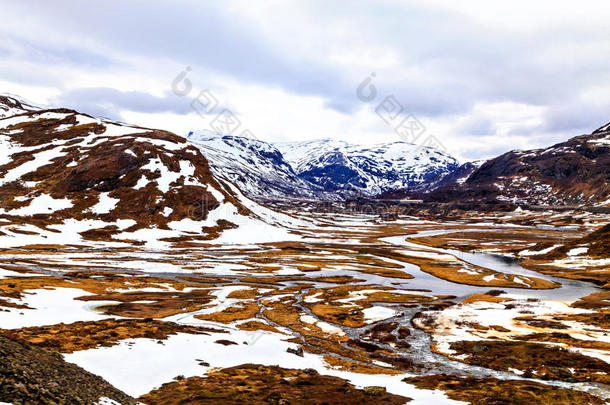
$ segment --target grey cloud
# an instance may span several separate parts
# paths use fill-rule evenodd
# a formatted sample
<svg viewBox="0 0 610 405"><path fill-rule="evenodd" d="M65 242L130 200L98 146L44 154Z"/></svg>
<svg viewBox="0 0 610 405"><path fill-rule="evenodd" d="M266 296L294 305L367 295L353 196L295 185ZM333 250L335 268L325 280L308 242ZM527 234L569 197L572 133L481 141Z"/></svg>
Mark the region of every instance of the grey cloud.
<svg viewBox="0 0 610 405"><path fill-rule="evenodd" d="M184 0L170 3L152 1L116 2L40 2L34 9L25 3L6 4L3 13L9 18L27 14L33 23L16 35L24 35L24 47L33 50L26 58L40 63L38 49L47 50L49 64L66 63L94 68L133 59L160 60L192 66L194 71L227 76L241 83L275 87L300 95L315 95L324 98L326 106L345 114L352 113L363 104L354 94L361 79L355 70L377 71L378 104L386 95L393 95L404 107L404 113L432 119L470 115L474 104L505 101L549 107L542 125L514 127L512 134L538 136L543 132L579 131L594 128L609 120L606 107L579 106L572 103L586 88L609 84L610 59L604 56L610 49L610 28L595 26L573 19L558 26L546 25L542 15L540 27L521 31L483 24L457 12L441 10L428 5L382 0L375 2L355 0L347 8L316 0L300 3L311 15L311 22L295 29L303 35L281 47L273 36L289 36L271 24L261 29L240 15L239 2L208 3ZM142 93L126 93L109 89L87 89L67 93L58 100L88 111L116 115L122 109L151 112L170 111L183 114L188 105L184 100L177 102L169 96L158 98ZM362 47L372 54L362 56L367 65L354 68L329 56L329 49L356 51ZM484 137L494 130L492 123L473 117L456 130L466 135ZM70 39L66 44L49 44L44 35L47 30ZM382 49L390 49L397 59L396 65L384 69ZM286 4L274 4L269 13L270 18L290 19L290 13L274 15L274 9L291 10ZM26 81L27 74L0 67L0 74ZM51 72L45 71L35 80L59 80ZM99 52L92 52L90 44L98 44ZM311 45L309 52L301 52L305 45ZM205 88L207 84L196 82L196 87Z"/></svg>
<svg viewBox="0 0 610 405"><path fill-rule="evenodd" d="M338 24L350 28L349 35L335 38L329 36L328 41L348 41L347 45L389 46L399 52L406 65L420 68L426 75L425 79L395 76L388 81L387 93L396 95L411 113L431 117L464 113L476 102L507 100L535 104L543 104L559 97L568 97L591 80L592 74L610 67L610 62L600 66L592 66L585 60L557 60L547 64L542 56L548 47L591 35L588 31L577 32L569 25L562 30L509 33L495 27L483 26L458 13L434 10L420 6L383 1L373 4L357 0L349 9L335 9L322 2L311 2L317 23L323 29ZM106 46L131 54L170 59L235 77L242 81L281 87L297 94L323 96L327 106L344 113L351 113L359 104L352 92L358 84L351 82L340 67L328 61L322 51L314 61L299 55L299 43L295 42L292 49L278 49L258 29L239 20L239 13L229 13L214 4L185 1L170 3L151 2L97 3L64 2L44 3L31 13L39 18L54 21L62 32L100 41ZM78 60L96 59L84 53L63 55ZM317 25L303 28L315 31Z"/></svg>
<svg viewBox="0 0 610 405"><path fill-rule="evenodd" d="M322 61L305 61L298 58L298 43L294 53L276 49L258 32L240 22L235 16L218 9L210 3L201 3L186 1L170 3L153 2L87 3L64 2L52 4L45 3L31 12L40 18L53 20L62 31L101 41L106 45L131 54L170 59L189 65L199 66L249 82L278 86L299 94L318 95L330 95L339 92L346 92L352 87L345 81L343 73Z"/></svg>
<svg viewBox="0 0 610 405"><path fill-rule="evenodd" d="M58 46L43 45L18 37L12 33L3 35L0 31L0 57L4 60L0 67L0 78L27 85L34 85L62 87L63 83L69 76L69 69L103 70L117 63L104 55L74 46L58 44Z"/></svg>
<svg viewBox="0 0 610 405"><path fill-rule="evenodd" d="M477 148L472 148L467 150L462 153L462 157L467 161L470 161L482 159L489 159L503 154L509 151L504 145L485 144L484 141L478 143Z"/></svg>
<svg viewBox="0 0 610 405"><path fill-rule="evenodd" d="M545 116L545 124L544 129L548 131L580 131L583 133L589 133L602 126L610 120L610 104L597 104L593 105L589 103L567 103L563 105L551 107ZM579 134L575 132L575 135Z"/></svg>
<svg viewBox="0 0 610 405"><path fill-rule="evenodd" d="M95 116L101 116L112 119L120 119L120 111L127 110L136 112L155 113L171 112L178 114L186 114L191 112L190 105L178 97L168 93L163 97L159 97L143 92L131 91L125 92L111 88L81 88L64 92L60 96L53 100L53 104L74 109Z"/></svg>
<svg viewBox="0 0 610 405"><path fill-rule="evenodd" d="M456 134L468 136L475 135L487 136L491 134L495 133L494 123L489 119L485 117L470 116L460 125L456 129Z"/></svg>
<svg viewBox="0 0 610 405"><path fill-rule="evenodd" d="M114 64L112 60L106 56L83 48L65 44L47 44L39 43L19 37L14 33L6 33L0 36L0 52L8 58L19 58L27 61L31 63L38 63L74 65L91 68L104 69Z"/></svg>

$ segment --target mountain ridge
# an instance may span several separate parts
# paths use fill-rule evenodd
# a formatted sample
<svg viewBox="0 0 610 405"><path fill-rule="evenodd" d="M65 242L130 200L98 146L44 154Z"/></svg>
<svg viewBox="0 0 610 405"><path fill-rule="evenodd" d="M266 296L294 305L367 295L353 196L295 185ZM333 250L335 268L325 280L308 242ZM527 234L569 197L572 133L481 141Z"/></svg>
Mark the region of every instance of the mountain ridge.
<svg viewBox="0 0 610 405"><path fill-rule="evenodd" d="M221 177L237 185L245 194L267 200L283 197L287 197L307 199L332 199L333 196L325 195L322 189L298 177L289 163L285 160L280 151L271 144L266 142L244 137L229 135L224 135L205 130L203 131L193 131L187 136L187 140L198 148L206 158L216 176Z"/></svg>
<svg viewBox="0 0 610 405"><path fill-rule="evenodd" d="M234 183L249 196L268 200L288 198L326 200L336 200L360 196L370 196L402 186L425 186L425 182L442 177L458 167L457 161L446 153L430 148L417 146L399 141L374 145L353 145L341 140L325 139L300 142L282 142L270 143L243 137L220 134L205 130L190 132L186 139L199 148L207 159L216 175Z"/></svg>
<svg viewBox="0 0 610 405"><path fill-rule="evenodd" d="M321 186L327 191L332 191L348 189L354 193L366 196L372 196L388 190L404 187L414 187L440 177L454 170L459 166L457 160L445 153L436 149L414 145L400 141L370 145L360 145L350 144L344 141L321 140L315 141L275 143L278 148L292 165L298 175L314 184Z"/></svg>
<svg viewBox="0 0 610 405"><path fill-rule="evenodd" d="M473 171L461 185L455 181L444 185L426 194L425 199L429 201L445 202L456 201L496 201L507 202L518 205L589 205L610 206L610 123L587 135L579 135L549 147L523 151L511 151L486 161Z"/></svg>
<svg viewBox="0 0 610 405"><path fill-rule="evenodd" d="M6 152L0 159L0 236L4 246L57 243L66 244L94 244L99 241L111 242L115 247L131 244L162 248L187 239L211 240L240 229L243 235L246 229L275 229L271 223L290 222L290 217L274 213L250 201L231 185L215 177L202 153L183 138L170 132L120 123L61 108L49 109L23 105L18 99L4 96L0 98L3 113L11 115L0 118L0 148ZM284 229L281 234L288 238Z"/></svg>

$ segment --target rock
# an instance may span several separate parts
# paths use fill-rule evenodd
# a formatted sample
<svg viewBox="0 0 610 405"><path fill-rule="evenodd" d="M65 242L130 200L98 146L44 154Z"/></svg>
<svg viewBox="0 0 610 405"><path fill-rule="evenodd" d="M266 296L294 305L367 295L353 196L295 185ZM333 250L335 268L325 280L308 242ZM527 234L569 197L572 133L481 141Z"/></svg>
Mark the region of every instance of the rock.
<svg viewBox="0 0 610 405"><path fill-rule="evenodd" d="M302 357L304 356L304 352L302 347L295 349L289 347L286 351L289 353L291 353L296 355L300 357Z"/></svg>
<svg viewBox="0 0 610 405"><path fill-rule="evenodd" d="M106 397L124 405L135 404L135 400L112 386L101 378L73 364L66 362L61 355L48 352L24 341L17 341L0 336L0 401L18 404L90 404L97 403L101 397Z"/></svg>
<svg viewBox="0 0 610 405"><path fill-rule="evenodd" d="M229 340L224 339L220 339L220 340L215 341L215 343L220 344L226 346L232 345L236 345L238 344L234 342Z"/></svg>

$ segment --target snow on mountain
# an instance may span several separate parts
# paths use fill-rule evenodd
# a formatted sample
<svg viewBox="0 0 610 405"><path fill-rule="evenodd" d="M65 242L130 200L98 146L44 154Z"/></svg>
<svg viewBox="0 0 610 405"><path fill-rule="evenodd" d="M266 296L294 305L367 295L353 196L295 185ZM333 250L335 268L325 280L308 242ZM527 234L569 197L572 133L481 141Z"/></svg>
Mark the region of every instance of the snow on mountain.
<svg viewBox="0 0 610 405"><path fill-rule="evenodd" d="M517 204L548 205L606 205L610 198L610 124L588 135L578 136L550 147L526 151L512 151L487 161L470 173L466 180L456 179L431 192L427 198L436 201L469 201L475 204L485 201L496 201Z"/></svg>
<svg viewBox="0 0 610 405"><path fill-rule="evenodd" d="M298 177L290 165L277 148L268 143L248 138L236 136L221 135L205 129L189 133L187 140L198 148L208 161L213 173L218 177L223 178L236 185L244 194L261 199L275 199L288 197L303 198L323 198L321 188Z"/></svg>
<svg viewBox="0 0 610 405"><path fill-rule="evenodd" d="M292 166L296 173L301 173L307 170L311 167L313 159L316 159L320 156L350 146L347 142L339 140L327 139L317 140L297 142L277 142L273 145L280 150L284 157Z"/></svg>
<svg viewBox="0 0 610 405"><path fill-rule="evenodd" d="M288 234L286 226L291 226L291 217L274 213L246 198L233 186L214 176L200 150L181 137L166 131L145 128L97 118L68 109L46 109L30 106L13 97L0 96L0 110L4 116L0 118L0 246L20 246L34 244L60 244L95 245L99 242L107 246L145 245L151 248L164 248L189 241L210 241L221 237L223 243L230 243L229 233L243 242L246 236L253 242L260 242L270 235L280 235L282 240L299 238Z"/></svg>
<svg viewBox="0 0 610 405"><path fill-rule="evenodd" d="M445 175L441 177L437 180L430 183L425 186L424 190L433 190L437 188L441 187L445 185L454 183L461 184L465 183L475 171L481 167L487 160L483 159L464 163L459 166L456 170Z"/></svg>
<svg viewBox="0 0 610 405"><path fill-rule="evenodd" d="M598 145L610 145L610 123L609 123L605 125L596 130L591 134L596 135L602 135L590 140L589 142L594 143Z"/></svg>
<svg viewBox="0 0 610 405"><path fill-rule="evenodd" d="M345 142L325 139L316 141L275 143L274 144L291 164L298 176L331 192L349 192L369 196L376 195L386 191L421 186L457 169L459 165L456 159L445 153L436 149L400 142L387 143L375 145L353 145Z"/></svg>
<svg viewBox="0 0 610 405"><path fill-rule="evenodd" d="M17 96L6 94L2 94L4 95L0 95L0 118L8 117L14 115L36 110L39 108L21 98Z"/></svg>

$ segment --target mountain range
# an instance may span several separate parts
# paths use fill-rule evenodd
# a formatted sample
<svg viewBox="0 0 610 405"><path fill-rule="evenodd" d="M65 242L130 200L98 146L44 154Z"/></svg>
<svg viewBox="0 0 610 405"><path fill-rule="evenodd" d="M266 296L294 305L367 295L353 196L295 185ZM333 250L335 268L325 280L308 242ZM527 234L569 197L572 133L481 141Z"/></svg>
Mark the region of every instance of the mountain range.
<svg viewBox="0 0 610 405"><path fill-rule="evenodd" d="M386 191L404 188L423 188L451 173L459 167L457 160L446 153L429 147L423 147L403 142L384 143L370 146L349 144L343 141L328 139L300 142L268 143L248 138L217 134L206 130L191 132L187 137L188 141L197 146L210 163L213 172L218 176L236 184L243 192L254 198L268 199L301 198L333 200L358 196L372 197Z"/></svg>
<svg viewBox="0 0 610 405"><path fill-rule="evenodd" d="M391 199L415 198L431 202L458 202L473 206L491 203L496 206L537 205L549 206L582 205L603 206L610 205L610 123L587 135L581 135L550 147L524 151L515 150L492 159L467 162L461 165L447 153L402 142L385 143L371 146L353 145L346 142L329 139L299 142L270 143L244 138L221 135L205 131L192 133L187 139L197 146L208 159L215 174L232 182L253 198L264 199L306 198L322 200L350 199L356 197Z"/></svg>
<svg viewBox="0 0 610 405"><path fill-rule="evenodd" d="M356 145L341 141L327 139L316 141L279 143L274 144L291 164L298 176L321 187L326 191L331 192L351 191L355 195L373 196L388 190L419 187L447 175L459 167L458 161L447 153L433 148L402 142L383 143L374 145Z"/></svg>
<svg viewBox="0 0 610 405"><path fill-rule="evenodd" d="M441 151L400 142L366 146L331 140L282 143L268 143L257 140L196 130L185 138L169 132L98 118L69 109L38 107L17 97L0 96L0 176L0 240L4 246L47 244L59 240L65 245L109 241L116 245L137 244L153 248L188 240L232 242L265 237L286 240L297 237L287 229L298 220L263 206L269 200L288 202L292 199L327 201L355 198L415 198L437 203L459 203L474 208L488 203L512 207L523 205L564 205L610 206L610 123L589 134L578 136L550 147L527 151L512 151L490 160L459 164L453 157Z"/></svg>

